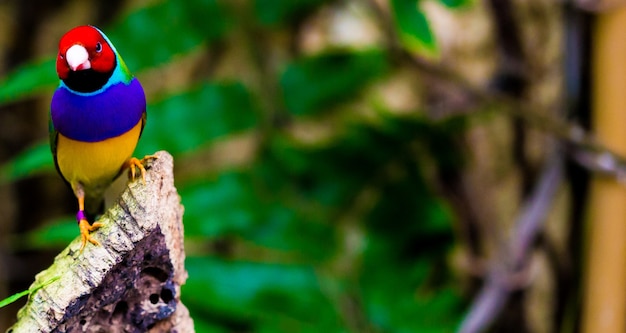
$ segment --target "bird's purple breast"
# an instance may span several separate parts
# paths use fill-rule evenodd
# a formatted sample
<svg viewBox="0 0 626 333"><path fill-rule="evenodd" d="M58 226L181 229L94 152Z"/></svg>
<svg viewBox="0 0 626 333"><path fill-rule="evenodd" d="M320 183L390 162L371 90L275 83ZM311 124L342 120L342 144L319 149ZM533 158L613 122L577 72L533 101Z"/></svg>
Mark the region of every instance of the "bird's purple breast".
<svg viewBox="0 0 626 333"><path fill-rule="evenodd" d="M85 96L74 93L63 86L59 87L54 93L51 104L51 117L53 126L58 132L71 139L87 142L97 142L124 134L131 129L138 123L146 109L146 98L142 87L137 79L133 78L129 84L118 83L97 94Z"/></svg>

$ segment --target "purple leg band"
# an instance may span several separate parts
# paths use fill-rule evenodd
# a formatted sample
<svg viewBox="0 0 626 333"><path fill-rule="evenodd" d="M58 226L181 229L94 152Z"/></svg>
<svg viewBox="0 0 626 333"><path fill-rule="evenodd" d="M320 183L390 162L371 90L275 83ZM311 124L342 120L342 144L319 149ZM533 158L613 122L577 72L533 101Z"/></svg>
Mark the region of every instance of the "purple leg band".
<svg viewBox="0 0 626 333"><path fill-rule="evenodd" d="M79 210L76 215L77 222L80 222L82 220L86 220L86 216L83 210Z"/></svg>

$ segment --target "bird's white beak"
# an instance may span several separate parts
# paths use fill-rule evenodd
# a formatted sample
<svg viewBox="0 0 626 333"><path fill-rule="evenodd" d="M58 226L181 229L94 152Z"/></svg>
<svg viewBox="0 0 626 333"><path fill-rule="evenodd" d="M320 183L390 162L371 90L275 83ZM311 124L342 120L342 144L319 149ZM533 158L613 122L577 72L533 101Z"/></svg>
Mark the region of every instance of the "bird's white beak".
<svg viewBox="0 0 626 333"><path fill-rule="evenodd" d="M67 63L72 71L82 70L91 68L91 64L89 60L89 56L87 51L82 45L75 44L68 49L65 56Z"/></svg>

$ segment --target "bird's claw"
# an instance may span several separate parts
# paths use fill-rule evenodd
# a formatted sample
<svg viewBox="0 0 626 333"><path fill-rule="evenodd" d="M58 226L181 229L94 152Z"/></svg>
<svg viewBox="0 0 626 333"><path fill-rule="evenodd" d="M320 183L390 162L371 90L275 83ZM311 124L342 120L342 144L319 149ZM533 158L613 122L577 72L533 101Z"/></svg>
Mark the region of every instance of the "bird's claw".
<svg viewBox="0 0 626 333"><path fill-rule="evenodd" d="M146 170L143 164L147 161L153 159L158 159L158 155L147 155L140 160L134 157L130 158L127 163L127 167L129 168L131 181L134 181L136 177L136 169L139 169L144 185L146 184L145 178L146 172Z"/></svg>
<svg viewBox="0 0 626 333"><path fill-rule="evenodd" d="M88 241L94 245L98 246L101 244L91 236L90 233L100 228L103 224L98 222L91 224L85 219L81 219L78 223L81 236L81 244L80 251L81 253L84 249Z"/></svg>

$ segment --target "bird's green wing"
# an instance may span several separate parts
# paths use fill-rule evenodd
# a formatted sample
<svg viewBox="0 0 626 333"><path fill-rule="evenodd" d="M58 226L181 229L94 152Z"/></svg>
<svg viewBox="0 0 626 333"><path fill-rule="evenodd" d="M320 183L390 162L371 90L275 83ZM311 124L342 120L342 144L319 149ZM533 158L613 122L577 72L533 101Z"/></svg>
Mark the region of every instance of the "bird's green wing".
<svg viewBox="0 0 626 333"><path fill-rule="evenodd" d="M57 148L58 132L55 128L50 117L48 126L49 132L49 139L50 147L54 162L56 170L65 182L69 184L61 172L58 164L57 155Z"/></svg>
<svg viewBox="0 0 626 333"><path fill-rule="evenodd" d="M142 133L147 121L147 111L144 110L143 114L142 115L142 122L141 129L139 137L141 137Z"/></svg>

